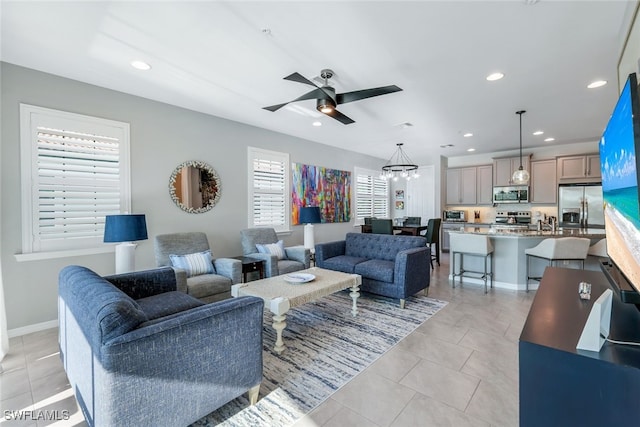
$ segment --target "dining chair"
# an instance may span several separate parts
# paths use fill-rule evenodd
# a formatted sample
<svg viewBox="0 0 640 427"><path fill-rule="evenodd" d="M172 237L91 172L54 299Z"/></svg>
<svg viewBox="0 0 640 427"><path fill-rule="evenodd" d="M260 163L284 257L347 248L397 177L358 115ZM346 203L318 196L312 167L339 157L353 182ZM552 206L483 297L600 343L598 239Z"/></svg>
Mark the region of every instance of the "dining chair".
<svg viewBox="0 0 640 427"><path fill-rule="evenodd" d="M429 246L431 250L431 258L430 260L431 266L433 269L433 261L435 260L440 267L440 234L441 218L432 218L428 220L428 227L424 235L427 240L427 246ZM435 252L433 246L433 245L435 245Z"/></svg>
<svg viewBox="0 0 640 427"><path fill-rule="evenodd" d="M393 224L391 219L374 219L371 224L372 228L372 233L377 234L393 234Z"/></svg>

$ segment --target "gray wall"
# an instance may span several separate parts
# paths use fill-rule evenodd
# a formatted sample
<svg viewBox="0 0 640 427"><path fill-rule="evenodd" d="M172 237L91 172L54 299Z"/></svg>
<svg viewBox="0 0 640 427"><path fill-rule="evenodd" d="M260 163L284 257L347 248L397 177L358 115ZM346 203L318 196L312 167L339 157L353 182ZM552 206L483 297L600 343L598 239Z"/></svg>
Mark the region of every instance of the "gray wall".
<svg viewBox="0 0 640 427"><path fill-rule="evenodd" d="M1 180L1 263L9 330L22 328L57 319L57 276L60 269L69 264L84 265L103 275L114 272L114 253L35 261L17 262L13 254L21 253L21 213L19 135L19 102L130 123L132 188L132 212L146 214L150 240L140 242L136 253L136 269L154 268L153 237L162 233L186 231L206 231L215 257L240 255L239 231L248 226L247 163L247 146L290 153L290 161L350 171L356 166L375 170L382 166L383 160L211 116L1 62ZM168 178L178 164L187 160L200 160L209 163L220 175L222 183L222 198L212 210L203 214L188 214L175 207L168 194ZM344 238L345 233L354 230L353 221L348 224L318 224L315 228L316 243ZM283 237L287 245L303 243L302 226L292 226L293 234Z"/></svg>

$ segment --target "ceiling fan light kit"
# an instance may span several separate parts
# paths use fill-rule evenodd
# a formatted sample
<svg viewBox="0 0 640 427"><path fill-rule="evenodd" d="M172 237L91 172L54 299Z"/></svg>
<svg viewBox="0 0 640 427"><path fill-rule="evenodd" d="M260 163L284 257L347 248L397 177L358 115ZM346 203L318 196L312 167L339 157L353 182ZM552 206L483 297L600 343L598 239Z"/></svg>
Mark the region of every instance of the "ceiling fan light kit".
<svg viewBox="0 0 640 427"><path fill-rule="evenodd" d="M523 168L522 161L522 115L527 112L524 110L520 110L515 113L519 115L520 127L520 142L519 146L520 154L520 165L518 169L514 172L512 176L512 180L513 184L520 185L527 185L529 181L530 175L528 171Z"/></svg>
<svg viewBox="0 0 640 427"><path fill-rule="evenodd" d="M274 105L262 108L274 112L290 103L310 99L315 99L317 110L346 125L347 124L355 123L355 121L337 110L337 105L400 91L402 91L402 89L394 85L355 91L336 94L335 88L329 85L329 80L335 73L329 69L323 69L319 75L325 80L323 86L318 86L310 80L296 72L288 76L283 79L314 86L314 89L289 102Z"/></svg>
<svg viewBox="0 0 640 427"><path fill-rule="evenodd" d="M380 177L384 179L392 179L396 182L400 176L408 180L419 177L418 166L410 160L410 159L402 149L403 143L398 143L396 152L392 156L382 168L382 171Z"/></svg>

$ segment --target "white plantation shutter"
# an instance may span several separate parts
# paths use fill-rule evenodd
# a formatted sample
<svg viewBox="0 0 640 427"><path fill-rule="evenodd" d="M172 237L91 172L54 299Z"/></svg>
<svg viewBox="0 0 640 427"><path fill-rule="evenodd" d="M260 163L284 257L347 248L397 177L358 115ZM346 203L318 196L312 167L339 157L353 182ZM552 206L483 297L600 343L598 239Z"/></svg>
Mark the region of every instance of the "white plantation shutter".
<svg viewBox="0 0 640 427"><path fill-rule="evenodd" d="M129 211L128 124L25 105L21 105L23 170L23 252L55 251L101 246L103 240L105 216Z"/></svg>
<svg viewBox="0 0 640 427"><path fill-rule="evenodd" d="M356 177L356 192L355 196L356 202L356 218L361 221L366 217L389 218L389 182L379 177L379 174L374 171L356 168L354 174Z"/></svg>
<svg viewBox="0 0 640 427"><path fill-rule="evenodd" d="M250 210L249 227L272 227L277 231L289 231L290 215L289 172L289 154L257 149L249 147L249 192L250 198L249 202Z"/></svg>

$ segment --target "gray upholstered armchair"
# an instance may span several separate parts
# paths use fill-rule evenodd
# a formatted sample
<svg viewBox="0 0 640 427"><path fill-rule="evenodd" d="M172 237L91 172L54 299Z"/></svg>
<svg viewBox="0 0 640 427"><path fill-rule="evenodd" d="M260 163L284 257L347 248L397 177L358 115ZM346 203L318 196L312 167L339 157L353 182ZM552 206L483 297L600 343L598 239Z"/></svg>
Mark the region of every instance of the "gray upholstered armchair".
<svg viewBox="0 0 640 427"><path fill-rule="evenodd" d="M186 293L205 302L212 302L226 299L231 297L231 284L241 283L242 265L239 260L227 258L212 259L213 267L213 272L195 275L186 278ZM161 234L155 237L155 255L157 267L173 266L169 255L184 255L198 253L210 250L209 242L205 233L199 232L188 232L184 233Z"/></svg>
<svg viewBox="0 0 640 427"><path fill-rule="evenodd" d="M259 253L257 245L263 245L276 244L278 240L277 234L273 228L253 228L241 230L241 241L244 256L265 260L265 277L271 277L305 269L310 267L310 250L300 246L296 246L284 248L283 258L279 259L278 255L270 253Z"/></svg>

